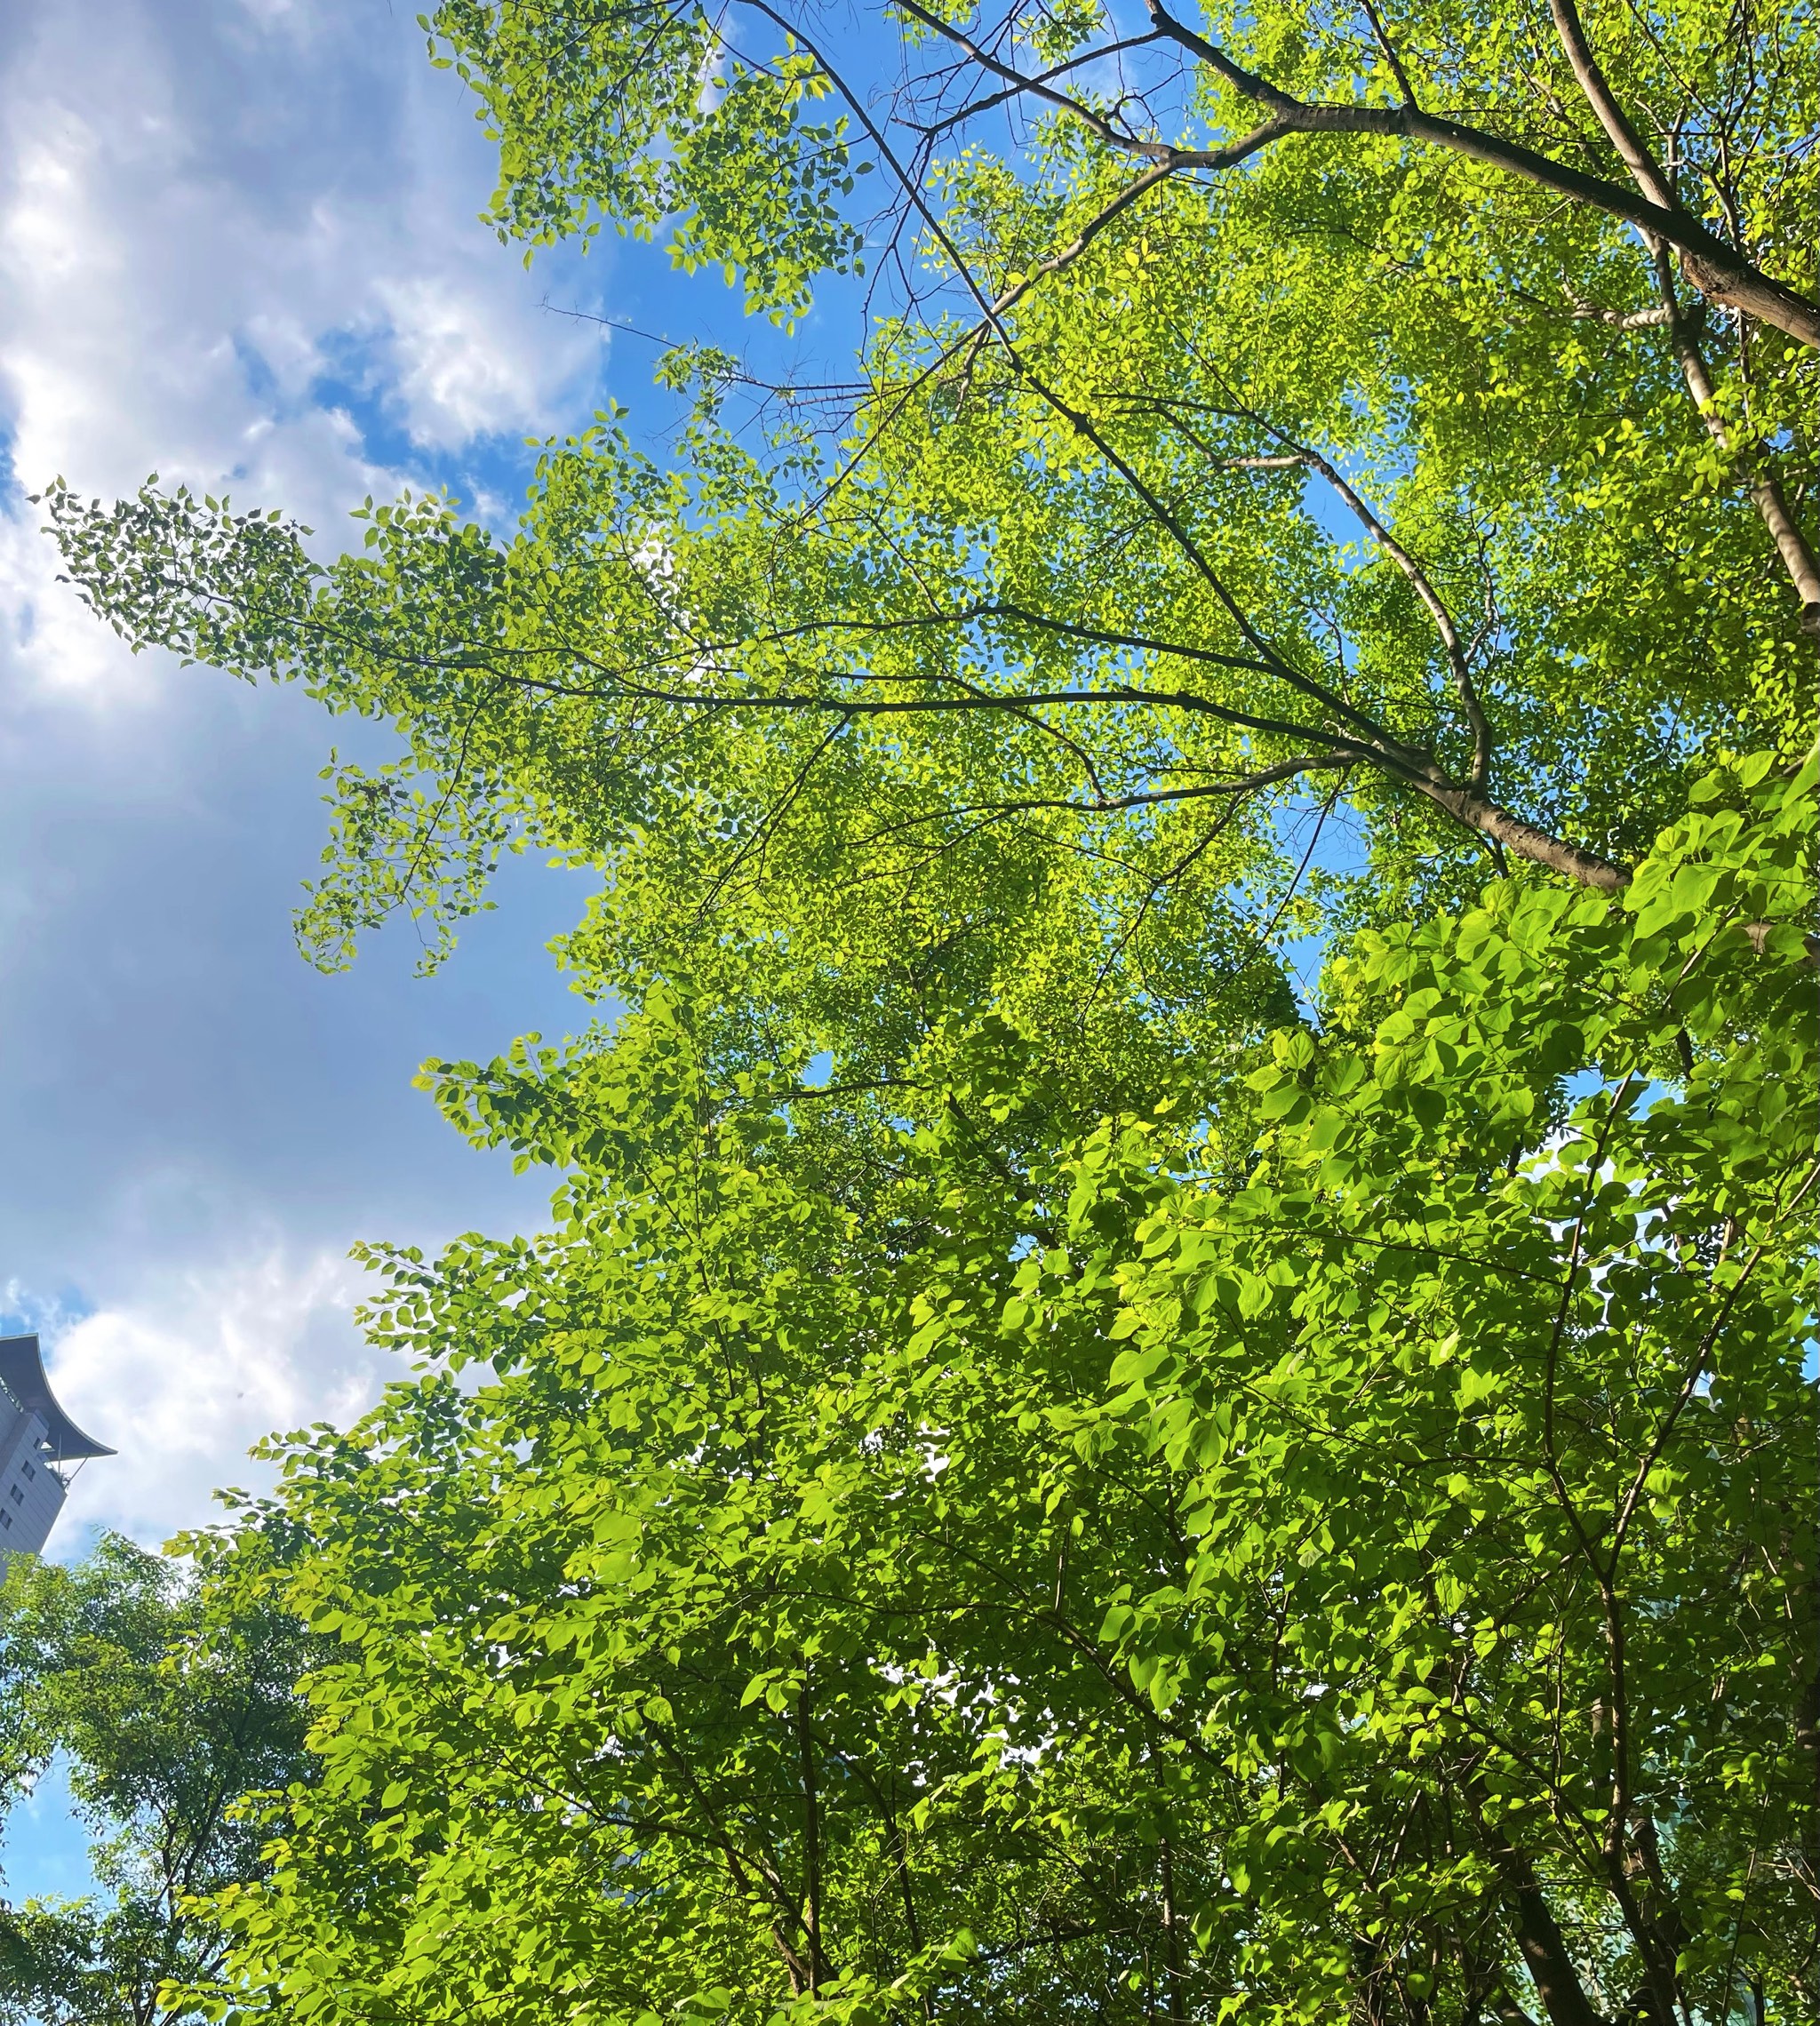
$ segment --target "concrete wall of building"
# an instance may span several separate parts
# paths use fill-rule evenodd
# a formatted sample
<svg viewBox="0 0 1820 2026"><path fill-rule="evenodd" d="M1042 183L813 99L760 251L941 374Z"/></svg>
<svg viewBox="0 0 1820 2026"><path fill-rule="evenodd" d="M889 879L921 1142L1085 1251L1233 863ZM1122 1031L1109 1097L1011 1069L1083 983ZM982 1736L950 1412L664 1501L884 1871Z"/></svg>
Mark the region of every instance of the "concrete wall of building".
<svg viewBox="0 0 1820 2026"><path fill-rule="evenodd" d="M116 1453L72 1423L52 1392L36 1334L0 1337L0 1557L20 1551L41 1552L66 1499L68 1472L86 1460Z"/></svg>
<svg viewBox="0 0 1820 2026"><path fill-rule="evenodd" d="M49 1432L38 1415L21 1411L4 1392L0 1392L0 1553L41 1552L65 1501L65 1488L44 1452Z"/></svg>

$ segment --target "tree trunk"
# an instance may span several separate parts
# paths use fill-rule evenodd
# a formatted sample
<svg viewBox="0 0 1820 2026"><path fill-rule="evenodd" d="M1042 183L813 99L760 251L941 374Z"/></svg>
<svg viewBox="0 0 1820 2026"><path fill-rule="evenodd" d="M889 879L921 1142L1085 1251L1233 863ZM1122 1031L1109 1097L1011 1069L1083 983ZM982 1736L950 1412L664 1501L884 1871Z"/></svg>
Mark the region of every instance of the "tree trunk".
<svg viewBox="0 0 1820 2026"><path fill-rule="evenodd" d="M1606 2026L1586 1996L1564 1938L1543 1893L1531 1861L1481 1820L1503 1888L1503 1895L1517 1942L1552 2026Z"/></svg>

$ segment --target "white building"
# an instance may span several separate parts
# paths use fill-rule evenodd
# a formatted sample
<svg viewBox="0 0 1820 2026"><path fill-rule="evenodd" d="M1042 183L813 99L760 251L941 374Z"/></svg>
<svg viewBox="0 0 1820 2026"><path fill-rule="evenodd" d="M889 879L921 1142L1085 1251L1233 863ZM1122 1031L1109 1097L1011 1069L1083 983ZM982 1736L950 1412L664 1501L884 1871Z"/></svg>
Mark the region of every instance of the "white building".
<svg viewBox="0 0 1820 2026"><path fill-rule="evenodd" d="M84 1434L62 1410L52 1395L42 1361L37 1336L0 1337L0 1564L12 1552L40 1552L61 1509L74 1468L88 1459L116 1453Z"/></svg>

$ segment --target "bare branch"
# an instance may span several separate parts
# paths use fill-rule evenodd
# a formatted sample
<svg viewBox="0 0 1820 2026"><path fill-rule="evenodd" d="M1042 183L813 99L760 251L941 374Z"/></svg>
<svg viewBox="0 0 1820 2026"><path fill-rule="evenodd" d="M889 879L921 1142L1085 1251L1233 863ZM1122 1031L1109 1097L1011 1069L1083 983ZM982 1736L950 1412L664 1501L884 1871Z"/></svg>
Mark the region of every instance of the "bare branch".
<svg viewBox="0 0 1820 2026"><path fill-rule="evenodd" d="M1466 650L1453 618L1420 564L1390 532L1373 508L1329 459L1305 445L1292 444L1290 461L1299 462L1321 473L1412 587L1433 620L1443 646L1457 692L1473 732L1473 751L1469 786L1481 794L1487 791L1493 736L1470 671ZM1259 417L1259 426L1285 444L1290 441Z"/></svg>
<svg viewBox="0 0 1820 2026"><path fill-rule="evenodd" d="M1637 312L1624 313L1601 307L1571 298L1571 313L1576 321L1598 321L1620 331L1631 331L1664 326L1672 323L1673 315L1665 306L1659 305Z"/></svg>
<svg viewBox="0 0 1820 2026"><path fill-rule="evenodd" d="M1077 52L1033 77L987 60L981 66L1010 80L1005 89L969 102L954 113L932 123L904 123L926 139L932 139L1032 92L1074 109L1077 102L1048 90L1054 79L1081 67L1154 44L1160 37L1156 30L1145 35L1128 37ZM926 15L913 6L904 10L934 24L946 39L960 42L971 52L971 46L948 24Z"/></svg>

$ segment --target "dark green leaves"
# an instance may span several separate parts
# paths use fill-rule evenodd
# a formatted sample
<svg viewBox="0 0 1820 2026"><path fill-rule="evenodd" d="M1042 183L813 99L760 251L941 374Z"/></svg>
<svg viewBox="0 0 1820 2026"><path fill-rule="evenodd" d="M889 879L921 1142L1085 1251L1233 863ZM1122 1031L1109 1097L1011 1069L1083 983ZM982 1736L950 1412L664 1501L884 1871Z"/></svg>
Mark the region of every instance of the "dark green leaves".
<svg viewBox="0 0 1820 2026"><path fill-rule="evenodd" d="M0 2019L44 2026L151 2026L195 2014L180 1990L220 1974L223 1937L194 1900L265 1871L259 1796L283 1787L303 1772L305 1714L295 1687L308 1650L293 1621L258 1607L207 1616L175 1567L116 1535L105 1535L86 1559L68 1568L14 1556L0 1585L0 1808L16 1809L24 1788L61 1761L78 1814L95 1835L90 1854L99 1891L86 1899L0 1905Z"/></svg>

